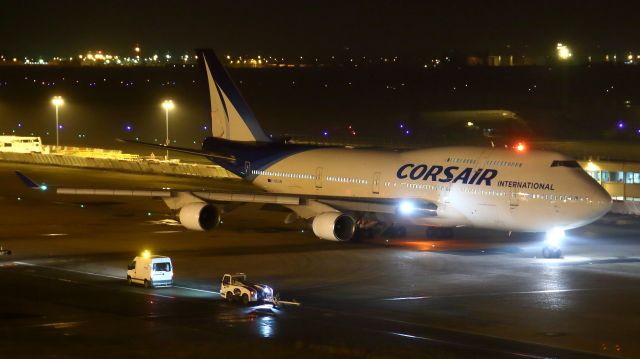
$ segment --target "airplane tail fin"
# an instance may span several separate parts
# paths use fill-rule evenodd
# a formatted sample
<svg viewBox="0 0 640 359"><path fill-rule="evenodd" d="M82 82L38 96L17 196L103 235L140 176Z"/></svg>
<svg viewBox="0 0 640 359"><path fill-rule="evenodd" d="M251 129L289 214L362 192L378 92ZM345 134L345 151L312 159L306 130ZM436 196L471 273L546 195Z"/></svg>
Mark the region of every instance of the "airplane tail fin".
<svg viewBox="0 0 640 359"><path fill-rule="evenodd" d="M230 78L219 59L211 49L200 49L196 50L199 64L205 73L208 83L211 111L212 131L213 137L227 140L245 142L268 142L270 141L263 131L256 119L253 113Z"/></svg>

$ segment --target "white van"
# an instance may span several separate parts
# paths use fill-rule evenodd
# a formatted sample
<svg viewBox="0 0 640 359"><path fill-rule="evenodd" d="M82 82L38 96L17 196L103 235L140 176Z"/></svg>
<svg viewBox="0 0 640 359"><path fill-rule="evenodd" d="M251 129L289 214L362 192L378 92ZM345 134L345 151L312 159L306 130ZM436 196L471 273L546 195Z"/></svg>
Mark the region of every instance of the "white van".
<svg viewBox="0 0 640 359"><path fill-rule="evenodd" d="M130 286L135 283L142 284L148 288L153 287L172 286L173 282L173 268L171 260L169 257L156 255L149 255L145 253L145 255L135 257L128 267L127 274L127 281Z"/></svg>

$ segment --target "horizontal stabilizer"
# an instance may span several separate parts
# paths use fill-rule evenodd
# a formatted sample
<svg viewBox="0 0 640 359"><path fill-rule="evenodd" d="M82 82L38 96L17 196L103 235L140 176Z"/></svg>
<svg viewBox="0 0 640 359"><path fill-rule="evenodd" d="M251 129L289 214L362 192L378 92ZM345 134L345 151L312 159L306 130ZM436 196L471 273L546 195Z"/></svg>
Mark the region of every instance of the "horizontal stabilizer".
<svg viewBox="0 0 640 359"><path fill-rule="evenodd" d="M15 171L15 173L25 185L27 187L33 189L41 189L41 185L38 184L31 179L30 178L19 171Z"/></svg>
<svg viewBox="0 0 640 359"><path fill-rule="evenodd" d="M221 159L229 161L235 161L235 157L228 155L220 153L210 152L205 152L200 150L170 146L160 144L137 141L122 139L116 139L116 141L124 143L129 143L141 145L148 147L157 148L164 150L166 150L200 156L211 158Z"/></svg>

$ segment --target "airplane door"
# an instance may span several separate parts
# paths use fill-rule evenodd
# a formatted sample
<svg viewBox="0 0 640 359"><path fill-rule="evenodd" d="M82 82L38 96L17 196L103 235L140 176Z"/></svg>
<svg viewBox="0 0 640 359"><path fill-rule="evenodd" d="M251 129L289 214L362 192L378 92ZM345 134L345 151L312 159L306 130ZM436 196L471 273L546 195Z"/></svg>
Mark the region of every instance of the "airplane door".
<svg viewBox="0 0 640 359"><path fill-rule="evenodd" d="M316 173L315 186L317 189L322 188L322 176L323 168L321 167L317 167L316 169Z"/></svg>
<svg viewBox="0 0 640 359"><path fill-rule="evenodd" d="M375 172L373 176L372 187L372 193L375 194L379 194L380 190L380 172Z"/></svg>

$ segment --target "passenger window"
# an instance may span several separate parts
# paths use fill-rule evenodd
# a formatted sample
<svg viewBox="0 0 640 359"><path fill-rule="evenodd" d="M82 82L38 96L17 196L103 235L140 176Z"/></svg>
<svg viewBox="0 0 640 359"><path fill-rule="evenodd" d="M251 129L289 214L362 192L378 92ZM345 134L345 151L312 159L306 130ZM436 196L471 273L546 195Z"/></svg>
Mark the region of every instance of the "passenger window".
<svg viewBox="0 0 640 359"><path fill-rule="evenodd" d="M227 285L230 284L230 278L229 276L225 276L223 279L223 284Z"/></svg>
<svg viewBox="0 0 640 359"><path fill-rule="evenodd" d="M134 261L130 263L128 267L129 270L131 270L135 269L135 266L136 262Z"/></svg>

